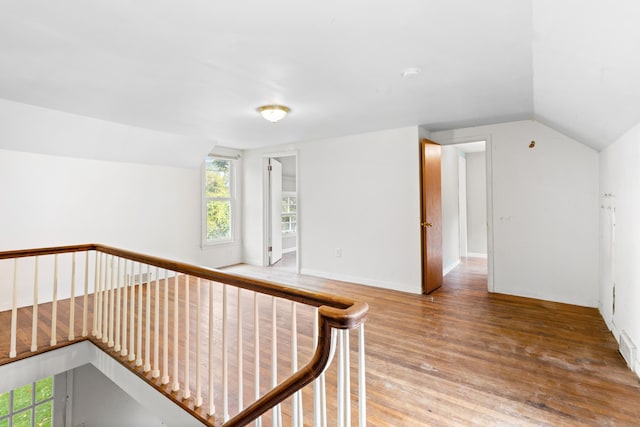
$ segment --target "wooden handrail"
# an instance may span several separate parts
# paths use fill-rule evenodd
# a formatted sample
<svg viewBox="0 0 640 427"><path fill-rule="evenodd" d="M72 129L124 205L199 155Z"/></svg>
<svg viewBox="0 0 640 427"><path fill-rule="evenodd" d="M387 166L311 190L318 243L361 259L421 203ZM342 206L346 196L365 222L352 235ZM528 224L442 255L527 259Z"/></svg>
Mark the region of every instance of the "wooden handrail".
<svg viewBox="0 0 640 427"><path fill-rule="evenodd" d="M335 295L313 292L307 290L285 286L280 284L239 275L226 273L222 271L175 261L99 244L85 244L0 252L0 259L7 259L87 251L96 251L195 277L212 281L312 306L318 307L318 343L314 354L309 363L226 422L223 426L245 426L319 377L326 368L330 360L332 338L331 340L332 329L353 329L364 323L367 317L368 307L366 303Z"/></svg>
<svg viewBox="0 0 640 427"><path fill-rule="evenodd" d="M64 246L8 251L0 252L0 259L6 259L86 251L93 250L185 274L285 299L317 307L323 307L325 316L332 327L340 329L353 329L365 321L368 308L366 303L335 295L310 291L298 288L285 286L277 283L235 274L226 273L222 271L201 266L197 266L168 259L144 254L99 244L81 244Z"/></svg>
<svg viewBox="0 0 640 427"><path fill-rule="evenodd" d="M239 427L247 425L269 410L288 398L296 392L312 382L322 374L330 360L331 348L331 326L322 313L319 313L320 320L318 332L318 344L315 352L310 362L291 376L250 405L222 425L225 427Z"/></svg>

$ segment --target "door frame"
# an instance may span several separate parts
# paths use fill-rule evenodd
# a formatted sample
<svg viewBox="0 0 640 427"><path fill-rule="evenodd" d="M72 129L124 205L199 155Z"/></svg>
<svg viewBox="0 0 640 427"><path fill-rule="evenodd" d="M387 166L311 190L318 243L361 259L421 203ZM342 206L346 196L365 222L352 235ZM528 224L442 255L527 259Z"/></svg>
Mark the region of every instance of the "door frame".
<svg viewBox="0 0 640 427"><path fill-rule="evenodd" d="M290 157L295 157L295 178L296 192L297 214L296 249L296 273L300 273L301 248L300 243L301 241L300 236L301 232L300 227L300 212L299 208L300 204L299 173L299 167L298 150L285 151L268 153L263 154L262 164L263 180L263 231L262 258L263 266L269 266L269 254L268 250L271 224L271 212L269 188L269 173L268 171L269 159L273 158Z"/></svg>
<svg viewBox="0 0 640 427"><path fill-rule="evenodd" d="M461 144L485 140L486 192L487 226L487 288L488 292L495 292L495 283L494 279L495 275L494 262L494 232L493 185L493 161L492 157L493 147L491 134L480 134L475 136L463 137L446 138L436 141L442 146ZM422 197L422 187L421 189L421 199Z"/></svg>

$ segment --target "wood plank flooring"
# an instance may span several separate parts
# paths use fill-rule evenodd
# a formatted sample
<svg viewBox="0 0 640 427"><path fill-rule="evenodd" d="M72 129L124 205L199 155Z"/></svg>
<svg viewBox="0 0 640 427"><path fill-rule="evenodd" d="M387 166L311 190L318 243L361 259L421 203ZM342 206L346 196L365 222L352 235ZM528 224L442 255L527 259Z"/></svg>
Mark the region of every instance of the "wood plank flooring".
<svg viewBox="0 0 640 427"><path fill-rule="evenodd" d="M241 265L230 267L228 271L301 287L340 294L369 302L370 312L366 326L368 426L523 425L640 425L640 381L627 367L617 351L618 346L595 309L496 294L486 293L486 266L478 259L469 259L445 277L443 287L428 297L294 274L286 269L256 267ZM271 306L270 297L260 297L261 353L261 391L269 389ZM244 366L246 387L243 393L245 404L253 399L253 317L250 310L243 318ZM278 341L280 366L290 366L290 335L287 331L289 304L281 300L278 304ZM207 420L205 409L194 409L193 398L182 400L182 392L174 393L130 362L113 354L115 358L203 420ZM311 351L311 310L298 309L300 352L300 365L307 360ZM30 357L31 321L30 308L23 308L19 313L18 357ZM203 306L199 314L195 309L195 286L191 286L191 347L195 342L195 323L200 321L204 332L208 331L207 285L201 291ZM1 312L0 318L0 365L8 362L9 312ZM50 311L44 303L39 310L39 342L46 348L50 326ZM335 362L327 372L330 425L335 425ZM58 311L58 346L67 344L67 325L65 301L60 301ZM237 360L230 361L230 412L237 411ZM306 426L311 424L312 393L308 388L303 395ZM76 300L76 335L80 334L82 298ZM282 405L284 425L290 425L291 402ZM195 384L195 355L190 354L192 394ZM237 292L229 290L230 313L234 313ZM249 308L253 299L248 292L241 300ZM232 350L238 341L233 332L229 337ZM216 392L216 408L221 409L220 393ZM184 380L184 367L181 362L179 377ZM352 384L357 384L355 368L352 372ZM270 426L270 416L266 416L263 425ZM181 295L178 308L183 309L184 300ZM288 373L280 369L279 380ZM220 384L220 375L217 371L215 384ZM217 417L207 421L220 425ZM169 355L170 367L174 356L172 350ZM357 412L354 408L352 415L355 424ZM170 308L174 297L170 291ZM180 353L185 351L181 340Z"/></svg>
<svg viewBox="0 0 640 427"><path fill-rule="evenodd" d="M227 270L307 288L337 293L369 302L370 312L366 326L366 358L368 397L368 424L374 426L527 425L571 426L578 425L640 425L640 380L626 366L617 349L617 345L596 309L490 293L486 291L486 266L484 260L468 259L445 277L443 287L429 296L411 294L291 274L277 270L238 265Z"/></svg>

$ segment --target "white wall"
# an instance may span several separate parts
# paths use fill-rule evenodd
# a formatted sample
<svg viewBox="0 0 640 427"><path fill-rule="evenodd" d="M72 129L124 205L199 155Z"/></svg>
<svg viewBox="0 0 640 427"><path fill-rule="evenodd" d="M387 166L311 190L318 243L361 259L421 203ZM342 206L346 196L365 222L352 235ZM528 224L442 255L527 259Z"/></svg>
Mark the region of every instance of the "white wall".
<svg viewBox="0 0 640 427"><path fill-rule="evenodd" d="M201 171L203 160L216 144L205 139L180 136L109 122L0 99L0 184L3 195L3 208L0 212L0 250L46 246L57 244L95 242L108 244L214 267L237 263L241 257L240 237L234 245L225 245L201 250Z"/></svg>
<svg viewBox="0 0 640 427"><path fill-rule="evenodd" d="M89 363L73 370L72 419L72 426L83 424L87 427L109 427L113 426L142 427L164 426L163 422L150 411L144 408L134 400L123 390L106 377L96 368Z"/></svg>
<svg viewBox="0 0 640 427"><path fill-rule="evenodd" d="M638 220L640 213L640 124L630 130L609 147L600 153L600 227L600 310L604 319L616 338L620 340L620 332L625 331L636 345L640 347L640 261L640 224ZM636 359L633 369L640 375L640 359ZM615 315L613 311L613 285L615 281ZM607 208L615 208L615 234L612 226L613 218L613 210ZM612 194L616 197L602 197L606 194Z"/></svg>
<svg viewBox="0 0 640 427"><path fill-rule="evenodd" d="M252 150L244 153L244 250L245 262L262 265L264 228L263 207L263 158L266 154L294 150L298 152L298 184L300 259L302 273L368 284L417 293L421 292L419 208L419 151L417 126L343 137L317 140L263 150ZM342 257L335 257L335 248L342 248Z"/></svg>
<svg viewBox="0 0 640 427"><path fill-rule="evenodd" d="M469 253L480 255L486 255L487 251L487 243L486 186L486 158L484 152L466 153L466 168L467 204L467 239Z"/></svg>
<svg viewBox="0 0 640 427"><path fill-rule="evenodd" d="M441 158L441 192L442 214L442 245L443 275L445 275L454 268L460 261L460 229L459 206L459 178L458 163L459 151L456 147L450 146L443 146Z"/></svg>
<svg viewBox="0 0 640 427"><path fill-rule="evenodd" d="M226 247L202 251L201 246L201 170L171 167L82 159L0 150L0 179L4 201L0 214L3 238L0 242L0 250L95 242L155 255L215 267L239 261L240 244L235 254Z"/></svg>
<svg viewBox="0 0 640 427"><path fill-rule="evenodd" d="M474 140L488 140L492 168L489 172L493 219L489 227L493 237L493 291L498 292L594 307L598 305L598 211L593 207L598 205L598 154L594 150L535 121L522 121L432 133L432 139L441 143L467 142ZM537 141L534 149L527 148L531 140Z"/></svg>
<svg viewBox="0 0 640 427"><path fill-rule="evenodd" d="M233 244L201 248L202 163L212 143L116 124L12 102L0 100L0 187L3 198L0 211L0 250L9 250L82 243L100 243L192 263L215 267L238 263L242 257L239 239ZM0 273L5 284L4 273L12 274L12 267L0 262ZM9 290L0 291L0 303L10 302ZM43 278L42 295L50 298L49 285ZM37 150L67 153L70 157L38 153ZM21 270L21 277L33 276L30 272Z"/></svg>

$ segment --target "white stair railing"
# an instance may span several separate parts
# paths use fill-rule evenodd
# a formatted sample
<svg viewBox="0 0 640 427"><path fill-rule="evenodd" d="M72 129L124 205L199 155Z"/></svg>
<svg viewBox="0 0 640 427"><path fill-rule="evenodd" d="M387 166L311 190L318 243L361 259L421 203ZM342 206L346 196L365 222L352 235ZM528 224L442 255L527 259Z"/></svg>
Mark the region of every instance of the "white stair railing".
<svg viewBox="0 0 640 427"><path fill-rule="evenodd" d="M10 306L0 306L0 311L11 311L9 344L0 342L0 351L7 351L9 358L24 357L43 348L38 342L39 323L50 313L49 346L66 345L80 339L89 339L168 393L199 419L212 425L261 425L267 411L272 426L349 426L355 421L358 426L366 426L366 391L363 323L366 316L367 305L336 296L310 292L99 245L77 246L20 251L0 252L0 283L11 282L11 296L0 301L12 301ZM32 315L30 342L24 344L18 337L19 319ZM352 364L358 371L358 380L352 384L351 377ZM350 330L358 330L358 339L350 342ZM82 315L75 315L79 301L82 307ZM76 338L75 329L83 332ZM261 335L265 327L270 333Z"/></svg>

